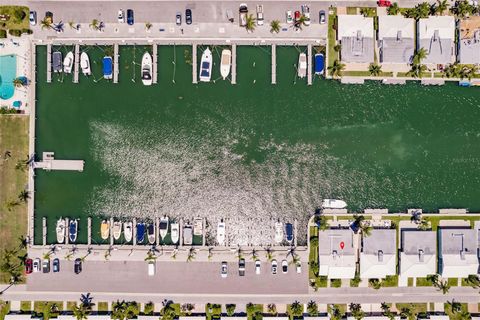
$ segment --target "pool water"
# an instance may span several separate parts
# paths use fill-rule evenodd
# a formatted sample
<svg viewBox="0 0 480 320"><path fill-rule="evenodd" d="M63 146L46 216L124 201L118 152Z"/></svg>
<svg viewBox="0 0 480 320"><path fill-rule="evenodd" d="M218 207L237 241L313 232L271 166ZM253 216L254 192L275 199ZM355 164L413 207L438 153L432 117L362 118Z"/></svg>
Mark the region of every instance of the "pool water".
<svg viewBox="0 0 480 320"><path fill-rule="evenodd" d="M4 100L10 99L14 94L14 90L15 90L13 81L16 77L16 55L5 55L0 57L0 98Z"/></svg>

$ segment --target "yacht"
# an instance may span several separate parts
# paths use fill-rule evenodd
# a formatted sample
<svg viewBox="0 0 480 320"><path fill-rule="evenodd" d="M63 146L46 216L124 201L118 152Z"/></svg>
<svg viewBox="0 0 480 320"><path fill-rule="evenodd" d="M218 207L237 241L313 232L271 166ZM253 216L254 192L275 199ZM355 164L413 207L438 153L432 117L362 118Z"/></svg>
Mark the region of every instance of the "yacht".
<svg viewBox="0 0 480 320"><path fill-rule="evenodd" d="M171 240L174 245L178 243L179 239L179 224L174 222L172 222L171 225Z"/></svg>
<svg viewBox="0 0 480 320"><path fill-rule="evenodd" d="M128 221L123 224L124 232L124 236L125 240L127 243L132 241L133 231L133 223L130 221Z"/></svg>
<svg viewBox="0 0 480 320"><path fill-rule="evenodd" d="M113 231L113 236L114 240L119 240L120 236L121 236L122 228L122 222L120 221L115 221L113 224L112 233Z"/></svg>
<svg viewBox="0 0 480 320"><path fill-rule="evenodd" d="M282 242L284 238L283 223L282 223L279 221L278 220L275 224L275 237L274 239L277 244L281 243Z"/></svg>
<svg viewBox="0 0 480 320"><path fill-rule="evenodd" d="M225 241L226 226L223 220L223 219L218 223L217 228L217 242L219 246L223 246Z"/></svg>
<svg viewBox="0 0 480 320"><path fill-rule="evenodd" d="M78 227L78 220L76 219L74 219L69 221L69 243L75 243L77 239Z"/></svg>
<svg viewBox="0 0 480 320"><path fill-rule="evenodd" d="M144 242L145 238L145 224L141 222L139 223L137 223L136 230L136 236L137 244L141 244Z"/></svg>
<svg viewBox="0 0 480 320"><path fill-rule="evenodd" d="M63 62L63 71L68 74L72 72L74 60L74 56L72 51L71 51L67 53Z"/></svg>
<svg viewBox="0 0 480 320"><path fill-rule="evenodd" d="M141 69L141 76L143 85L150 86L152 83L152 57L149 52L145 52L142 58Z"/></svg>
<svg viewBox="0 0 480 320"><path fill-rule="evenodd" d="M57 220L56 227L56 231L57 243L61 244L64 243L65 239L66 223L65 219L61 218Z"/></svg>
<svg viewBox="0 0 480 320"><path fill-rule="evenodd" d="M160 220L159 229L159 233L162 241L163 241L168 232L169 224L169 219L167 216L163 216Z"/></svg>
<svg viewBox="0 0 480 320"><path fill-rule="evenodd" d="M110 232L110 222L106 219L104 219L101 223L100 231L101 235L101 237L103 240L107 240L109 236Z"/></svg>
<svg viewBox="0 0 480 320"><path fill-rule="evenodd" d="M347 207L347 203L345 201L336 199L324 199L322 203L322 207L324 208L335 209L342 209Z"/></svg>
<svg viewBox="0 0 480 320"><path fill-rule="evenodd" d="M200 73L199 78L201 82L210 82L211 78L212 62L212 54L209 48L207 47L203 53L201 58L200 69Z"/></svg>
<svg viewBox="0 0 480 320"><path fill-rule="evenodd" d="M307 58L305 53L301 53L299 54L298 65L297 74L299 78L304 78L306 77L307 69Z"/></svg>
<svg viewBox="0 0 480 320"><path fill-rule="evenodd" d="M223 49L221 55L221 64L220 69L221 75L224 81L227 78L230 73L231 65L231 50L227 49Z"/></svg>
<svg viewBox="0 0 480 320"><path fill-rule="evenodd" d="M90 76L91 74L91 70L89 57L87 53L86 52L82 52L80 56L80 66L82 70L82 73L86 76Z"/></svg>
<svg viewBox="0 0 480 320"><path fill-rule="evenodd" d="M156 241L155 225L153 223L149 223L147 227L147 231L148 239L149 244L154 244Z"/></svg>
<svg viewBox="0 0 480 320"><path fill-rule="evenodd" d="M191 225L185 225L185 226L183 229L183 245L192 245L193 242L192 227Z"/></svg>

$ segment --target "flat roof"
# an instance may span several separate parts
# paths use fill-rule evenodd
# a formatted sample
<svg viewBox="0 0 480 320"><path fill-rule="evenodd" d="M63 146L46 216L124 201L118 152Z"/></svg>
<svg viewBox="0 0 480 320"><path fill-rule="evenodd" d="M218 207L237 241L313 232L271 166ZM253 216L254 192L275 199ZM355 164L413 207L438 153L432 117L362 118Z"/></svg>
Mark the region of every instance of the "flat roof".
<svg viewBox="0 0 480 320"><path fill-rule="evenodd" d="M422 230L414 231L409 231L402 231L401 236L401 245L402 251L406 254L410 254L417 255L419 250L423 250L424 254L436 254L437 248L437 242L436 240L437 236L435 231L420 231Z"/></svg>
<svg viewBox="0 0 480 320"><path fill-rule="evenodd" d="M327 229L329 230L319 231L318 235L319 251L319 255L331 255L335 251L340 252L344 255L354 255L353 240L353 231L350 229ZM341 245L343 242L343 246Z"/></svg>
<svg viewBox="0 0 480 320"><path fill-rule="evenodd" d="M442 255L450 254L451 255L458 255L459 259L461 251L466 255L477 255L478 244L476 241L477 231L473 229L441 229L440 233L441 237L441 251Z"/></svg>
<svg viewBox="0 0 480 320"><path fill-rule="evenodd" d="M374 44L373 37L374 33L373 24L373 18L367 17L360 15L338 15L338 25L337 36L339 41L341 41L341 60L347 62L369 63L374 61Z"/></svg>
<svg viewBox="0 0 480 320"><path fill-rule="evenodd" d="M328 229L330 230L320 231L318 236L319 250L318 262L319 264L319 275L326 276L330 279L353 279L355 275L356 265L355 251L353 245L353 233L351 229Z"/></svg>
<svg viewBox="0 0 480 320"><path fill-rule="evenodd" d="M372 17L365 17L362 15L338 15L338 32L337 30L338 39L345 37L356 37L359 31L365 37L369 38L373 38L374 30Z"/></svg>
<svg viewBox="0 0 480 320"><path fill-rule="evenodd" d="M410 18L406 18L401 15L384 15L382 16L378 16L378 39L380 40L386 37L389 38L397 38L399 32L401 33L401 37L405 39L409 38L413 39L415 27L414 28L415 20Z"/></svg>
<svg viewBox="0 0 480 320"><path fill-rule="evenodd" d="M396 254L397 250L396 245L396 229L373 229L370 236L363 237L363 253L368 254L377 255L380 250L385 254Z"/></svg>
<svg viewBox="0 0 480 320"><path fill-rule="evenodd" d="M363 238L363 248L360 257L360 278L384 278L388 275L392 275L396 274L396 229L373 229L371 235Z"/></svg>
<svg viewBox="0 0 480 320"><path fill-rule="evenodd" d="M422 231L419 230L415 231L402 231L401 237L402 239L401 243L402 251L400 255L400 274L404 276L413 277L424 277L436 273L437 260L436 259L436 238L437 236L435 231Z"/></svg>

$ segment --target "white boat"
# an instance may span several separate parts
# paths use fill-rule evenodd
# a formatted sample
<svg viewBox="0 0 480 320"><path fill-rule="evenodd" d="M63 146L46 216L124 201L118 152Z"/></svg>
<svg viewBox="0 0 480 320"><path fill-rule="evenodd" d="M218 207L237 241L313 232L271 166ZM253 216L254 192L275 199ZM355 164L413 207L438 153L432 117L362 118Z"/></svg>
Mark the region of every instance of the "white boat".
<svg viewBox="0 0 480 320"><path fill-rule="evenodd" d="M278 220L275 224L275 237L274 239L277 244L278 244L282 242L284 238L284 232L283 223L279 221Z"/></svg>
<svg viewBox="0 0 480 320"><path fill-rule="evenodd" d="M220 69L221 75L224 81L227 78L230 73L231 63L231 50L227 49L223 49L225 50L222 50L221 59L221 64Z"/></svg>
<svg viewBox="0 0 480 320"><path fill-rule="evenodd" d="M150 86L152 83L152 57L149 52L145 52L142 58L141 69L141 76L143 85Z"/></svg>
<svg viewBox="0 0 480 320"><path fill-rule="evenodd" d="M147 226L147 235L149 244L153 244L152 245L156 242L156 229L154 224L153 223L149 223Z"/></svg>
<svg viewBox="0 0 480 320"><path fill-rule="evenodd" d="M345 201L336 199L324 199L322 203L322 207L324 208L337 209L342 209L347 207L347 203Z"/></svg>
<svg viewBox="0 0 480 320"><path fill-rule="evenodd" d="M72 72L73 65L74 61L74 55L72 51L71 51L69 52L68 52L64 59L63 64L63 71L68 74Z"/></svg>
<svg viewBox="0 0 480 320"><path fill-rule="evenodd" d="M200 67L199 78L201 82L210 82L211 78L212 62L212 54L209 48L207 47L203 53L201 59Z"/></svg>
<svg viewBox="0 0 480 320"><path fill-rule="evenodd" d="M91 74L91 70L90 61L87 53L86 52L82 52L80 56L80 66L82 70L82 73L86 76L90 76Z"/></svg>
<svg viewBox="0 0 480 320"><path fill-rule="evenodd" d="M61 218L58 221L57 219L56 227L56 231L57 243L62 244L65 240L66 227L66 223L65 219Z"/></svg>
<svg viewBox="0 0 480 320"><path fill-rule="evenodd" d="M169 219L167 216L163 216L160 220L159 227L159 233L162 240L164 239L168 232L169 223Z"/></svg>
<svg viewBox="0 0 480 320"><path fill-rule="evenodd" d="M224 245L225 240L226 226L223 220L219 222L217 226L217 242L220 246Z"/></svg>
<svg viewBox="0 0 480 320"><path fill-rule="evenodd" d="M201 218L195 218L194 221L193 231L193 235L202 236L203 234L203 219Z"/></svg>
<svg viewBox="0 0 480 320"><path fill-rule="evenodd" d="M122 222L120 221L116 221L113 223L113 227L112 229L114 240L118 240L120 238L122 230Z"/></svg>
<svg viewBox="0 0 480 320"><path fill-rule="evenodd" d="M109 236L110 232L110 223L108 220L104 219L101 223L101 237L103 240L107 240Z"/></svg>
<svg viewBox="0 0 480 320"><path fill-rule="evenodd" d="M124 237L126 242L130 242L132 241L133 233L133 222L129 221L123 224L124 232Z"/></svg>
<svg viewBox="0 0 480 320"><path fill-rule="evenodd" d="M172 244L177 244L179 240L179 224L177 223L171 223L171 238Z"/></svg>
<svg viewBox="0 0 480 320"><path fill-rule="evenodd" d="M299 56L297 73L299 78L304 78L306 77L307 69L307 58L305 53L300 53Z"/></svg>

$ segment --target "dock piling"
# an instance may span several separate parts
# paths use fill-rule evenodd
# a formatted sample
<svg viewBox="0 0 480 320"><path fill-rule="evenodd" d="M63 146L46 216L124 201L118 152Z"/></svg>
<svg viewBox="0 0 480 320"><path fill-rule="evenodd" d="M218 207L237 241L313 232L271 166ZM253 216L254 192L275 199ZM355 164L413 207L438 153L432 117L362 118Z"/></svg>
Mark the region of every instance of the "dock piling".
<svg viewBox="0 0 480 320"><path fill-rule="evenodd" d="M114 59L113 78L113 83L118 83L119 67L119 48L118 44L114 44Z"/></svg>
<svg viewBox="0 0 480 320"><path fill-rule="evenodd" d="M271 52L272 56L271 61L271 66L272 70L271 79L272 84L276 84L276 45L274 44L272 44Z"/></svg>
<svg viewBox="0 0 480 320"><path fill-rule="evenodd" d="M51 59L52 55L52 48L51 44L47 44L47 83L51 83L52 77L52 63Z"/></svg>
<svg viewBox="0 0 480 320"><path fill-rule="evenodd" d="M87 243L89 245L91 245L92 231L91 221L91 217L88 217L87 220L87 240L88 238Z"/></svg>
<svg viewBox="0 0 480 320"><path fill-rule="evenodd" d="M198 83L197 70L197 44L193 44L192 49L192 82L193 84L197 84Z"/></svg>
<svg viewBox="0 0 480 320"><path fill-rule="evenodd" d="M231 71L232 75L231 82L232 84L236 84L236 54L237 48L236 44L232 44L232 69Z"/></svg>
<svg viewBox="0 0 480 320"><path fill-rule="evenodd" d="M47 222L46 217L43 217L42 220L42 229L43 235L42 233L43 246L46 246L47 242Z"/></svg>
<svg viewBox="0 0 480 320"><path fill-rule="evenodd" d="M75 44L75 57L74 62L75 60L74 67L74 74L73 81L74 83L78 83L79 81L79 76L80 58L80 46L79 44Z"/></svg>
<svg viewBox="0 0 480 320"><path fill-rule="evenodd" d="M157 71L157 65L158 49L157 44L153 44L152 50L153 54L153 63L152 78L152 82L155 84L157 84L157 76L158 78ZM157 243L158 245L158 240Z"/></svg>
<svg viewBox="0 0 480 320"><path fill-rule="evenodd" d="M307 51L307 83L308 85L312 85L312 45L310 44L308 44Z"/></svg>

